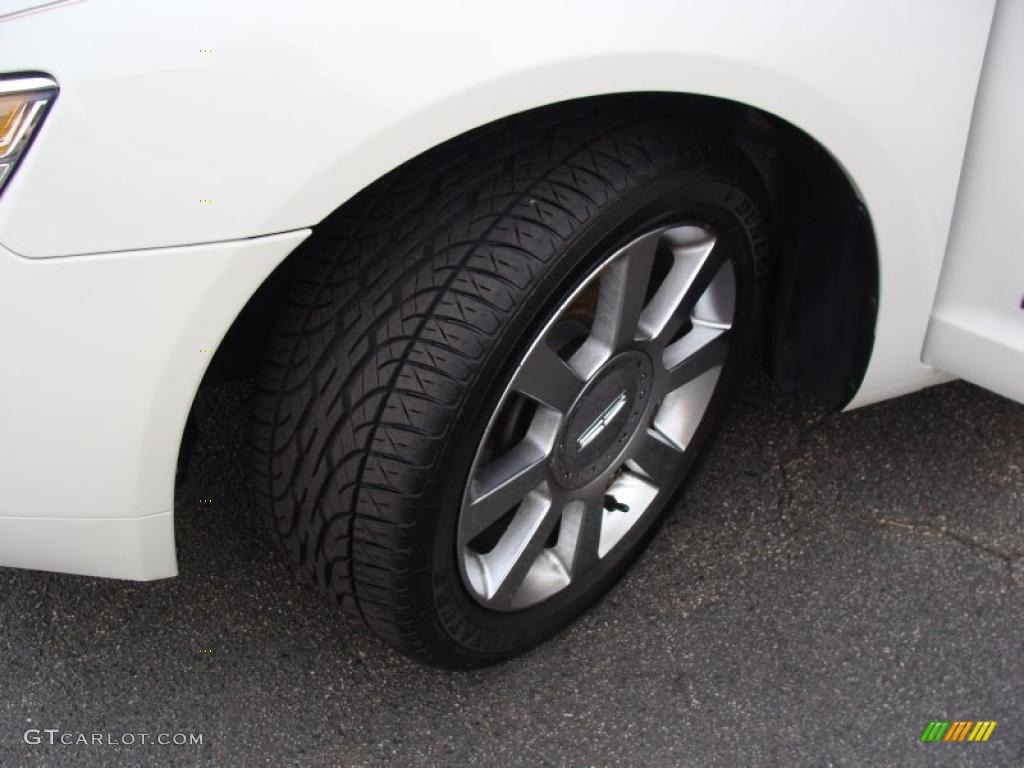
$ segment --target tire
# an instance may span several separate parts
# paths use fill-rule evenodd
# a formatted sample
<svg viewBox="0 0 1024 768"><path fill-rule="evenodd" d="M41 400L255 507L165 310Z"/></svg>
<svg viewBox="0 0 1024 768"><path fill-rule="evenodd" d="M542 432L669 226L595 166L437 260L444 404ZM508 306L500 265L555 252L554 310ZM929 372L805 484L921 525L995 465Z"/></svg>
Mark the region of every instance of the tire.
<svg viewBox="0 0 1024 768"><path fill-rule="evenodd" d="M372 186L321 225L301 248L258 379L253 418L253 465L271 539L315 584L402 653L436 666L460 670L492 664L525 651L562 629L613 585L647 542L720 420L754 354L760 321L767 248L763 195L758 177L740 153L702 134L670 111L640 102L633 108L571 105L497 123L412 161ZM632 264L631 243L654 237L656 257L663 260L667 237L673 260L660 270L672 275L675 240L700 229L731 264L729 339L701 414L694 416L667 476L657 480L635 461L613 470L602 456L584 467L587 439L610 456L616 449L604 423L650 413L652 420L625 439L646 441L669 397L648 406L630 383L615 402L635 416L620 416L610 405L593 421L591 387L616 387L609 372L590 380L557 429L570 429L570 411L592 422L585 438L576 417L570 455L558 447L558 471L580 483L585 472L635 474L658 490L604 555L564 577L564 585L535 580L536 560L517 589L541 598L503 597L504 603L488 603L486 551L466 533L483 453L507 449L494 433L542 330L548 334L591 290L598 313L606 274L612 253ZM608 494L591 515L592 501L573 502L582 519L612 520ZM547 481L526 499L567 499L576 492ZM514 416L533 430L542 407L529 395ZM524 500L486 535L504 538L527 504ZM559 517L549 545L569 529L566 514ZM621 368L634 358L607 357ZM585 539L581 521L573 543Z"/></svg>

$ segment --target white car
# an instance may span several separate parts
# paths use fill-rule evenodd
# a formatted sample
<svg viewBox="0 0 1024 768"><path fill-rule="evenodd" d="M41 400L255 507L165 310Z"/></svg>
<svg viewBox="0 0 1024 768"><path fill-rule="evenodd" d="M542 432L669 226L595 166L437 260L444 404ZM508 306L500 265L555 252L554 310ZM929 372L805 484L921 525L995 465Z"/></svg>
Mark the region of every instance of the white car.
<svg viewBox="0 0 1024 768"><path fill-rule="evenodd" d="M206 380L255 373L251 464L271 539L327 593L401 651L434 665L461 669L501 661L550 637L611 587L653 533L752 365L766 365L783 386L803 388L832 409L854 408L959 376L1024 401L1024 3L1013 0L891 0L458 2L140 2L128 0L0 1L0 565L140 580L175 576L174 488L189 459L195 395Z"/></svg>

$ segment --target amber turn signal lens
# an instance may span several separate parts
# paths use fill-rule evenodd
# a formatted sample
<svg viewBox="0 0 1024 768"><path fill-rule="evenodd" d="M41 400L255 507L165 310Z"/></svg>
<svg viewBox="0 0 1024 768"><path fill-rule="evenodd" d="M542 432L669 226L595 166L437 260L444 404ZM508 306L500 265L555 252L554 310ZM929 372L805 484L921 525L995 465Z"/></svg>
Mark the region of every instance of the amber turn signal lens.
<svg viewBox="0 0 1024 768"><path fill-rule="evenodd" d="M0 79L0 191L11 175L17 163L28 147L56 93L56 85L50 78L34 76L14 79Z"/></svg>

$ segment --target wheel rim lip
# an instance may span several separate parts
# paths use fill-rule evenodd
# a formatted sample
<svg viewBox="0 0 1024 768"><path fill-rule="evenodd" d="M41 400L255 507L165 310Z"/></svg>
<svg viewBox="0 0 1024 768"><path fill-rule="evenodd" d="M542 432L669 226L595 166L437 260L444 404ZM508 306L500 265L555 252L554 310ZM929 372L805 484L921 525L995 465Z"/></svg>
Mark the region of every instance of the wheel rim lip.
<svg viewBox="0 0 1024 768"><path fill-rule="evenodd" d="M480 437L463 492L457 522L457 555L461 579L470 596L484 607L505 613L531 608L564 591L587 573L567 579L565 584L535 599L508 605L498 605L478 588L469 572L471 558L479 559L479 554L470 552L469 545L473 539L464 532L464 519L467 514L471 487L487 442L497 421L510 397L516 392L512 385L516 375L559 320L563 318L568 307L634 245L647 238L657 237L659 245L665 234L686 229L698 229L714 241L718 237L714 227L704 222L687 222L657 226L635 237L591 269L572 291L559 305L533 339L517 366L509 377ZM614 458L591 480L576 488L576 492L608 484L617 471L626 465L627 457L652 427L665 395L664 386L665 373L663 364L653 364L652 369L651 393L644 404L644 412L636 426ZM652 513L662 508L671 488L662 486L625 532L642 525L642 521ZM651 339L635 338L628 346L626 351L641 352L650 359L664 355L666 347L656 345ZM585 379L577 396L577 402L594 381L623 351L616 351ZM566 430L572 408L563 413L554 439L560 439ZM624 538L625 533L598 557L598 563L607 561ZM681 470L688 463L690 452L687 444L679 450L678 464ZM558 492L551 489L557 485L554 477L549 476L544 482L554 504ZM701 411L698 421L702 421L710 402L710 396ZM551 445L545 462L550 464L555 445ZM573 501L569 500L558 514L564 515ZM731 315L727 329L735 316L735 303ZM731 272L731 258L727 256L722 266L729 263ZM735 278L733 274L731 291L735 292ZM724 362L714 369L720 372ZM717 387L717 375L713 392Z"/></svg>

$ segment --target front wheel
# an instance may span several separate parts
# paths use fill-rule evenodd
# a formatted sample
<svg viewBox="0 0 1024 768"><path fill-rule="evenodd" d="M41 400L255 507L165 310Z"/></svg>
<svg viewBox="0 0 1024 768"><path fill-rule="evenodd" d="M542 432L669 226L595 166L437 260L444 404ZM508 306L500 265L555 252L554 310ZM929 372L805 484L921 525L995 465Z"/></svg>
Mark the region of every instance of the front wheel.
<svg viewBox="0 0 1024 768"><path fill-rule="evenodd" d="M401 651L438 666L464 668L490 664L520 653L557 632L612 586L640 550L675 497L707 439L717 427L752 354L759 323L766 238L758 181L740 154L686 129L675 116L551 110L526 127L516 122L483 133L474 143L417 161L371 188L312 236L268 351L256 405L255 462L273 538L321 586Z"/></svg>

